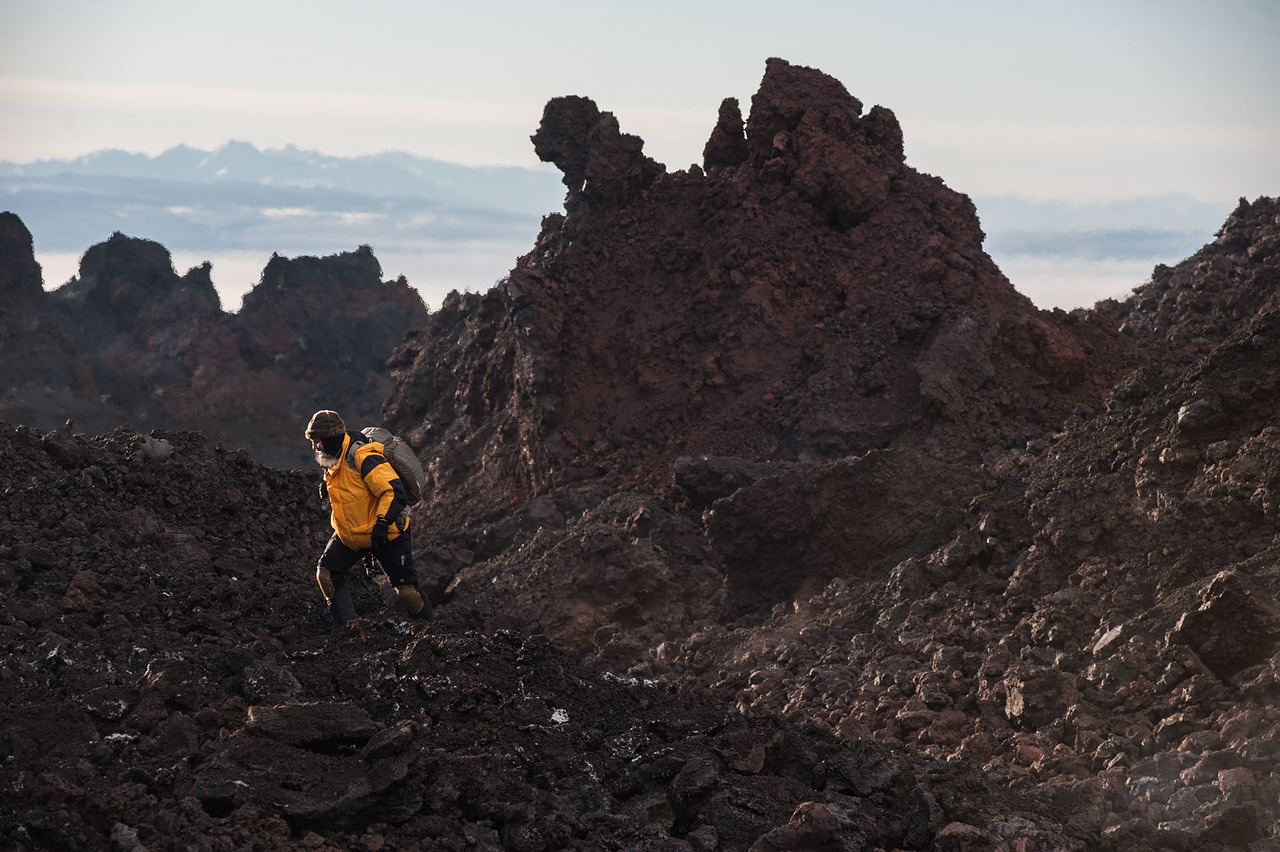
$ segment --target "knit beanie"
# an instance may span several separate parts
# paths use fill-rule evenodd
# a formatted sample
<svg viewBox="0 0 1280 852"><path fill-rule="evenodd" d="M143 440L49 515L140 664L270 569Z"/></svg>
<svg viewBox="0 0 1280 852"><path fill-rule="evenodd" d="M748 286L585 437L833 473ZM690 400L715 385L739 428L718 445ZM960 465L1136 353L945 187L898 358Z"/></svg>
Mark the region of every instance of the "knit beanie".
<svg viewBox="0 0 1280 852"><path fill-rule="evenodd" d="M306 430L305 435L308 439L321 440L343 435L346 431L344 422L338 413L332 410L321 410L314 414Z"/></svg>

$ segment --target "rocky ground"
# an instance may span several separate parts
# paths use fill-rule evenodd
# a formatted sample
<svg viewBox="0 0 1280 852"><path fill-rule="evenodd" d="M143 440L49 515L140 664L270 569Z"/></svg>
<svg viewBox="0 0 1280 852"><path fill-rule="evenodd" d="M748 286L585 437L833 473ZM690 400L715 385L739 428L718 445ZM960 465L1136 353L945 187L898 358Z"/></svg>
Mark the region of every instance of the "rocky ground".
<svg viewBox="0 0 1280 852"><path fill-rule="evenodd" d="M0 455L9 474L0 504L0 640L7 662L0 675L4 714L0 727L0 828L10 850L409 850L974 848L972 843L1033 841L1033 848L1085 848L1086 833L1066 822L1048 798L991 784L974 765L934 760L874 740L842 741L829 729L761 714L753 719L703 687L616 676L574 662L545 637L484 628L476 611L459 602L444 607L431 625L414 624L386 604L385 589L371 579L360 582L356 601L365 616L339 632L328 632L311 566L327 534L312 472L269 470L192 432L139 435L123 428L101 439L0 425Z"/></svg>
<svg viewBox="0 0 1280 852"><path fill-rule="evenodd" d="M352 629L328 633L311 567L327 533L312 470L272 470L197 433L117 430L103 437L7 426L0 435L0 639L5 645L1 826L12 849L299 849L936 850L946 852L1280 849L1280 437L1276 376L1280 374L1280 200L1242 201L1213 243L1120 300L1070 314L1035 311L981 252L981 229L966 198L906 166L893 113L863 106L827 75L771 59L746 121L735 101L724 102L700 167L670 174L586 97L551 101L533 145L565 172L566 204L500 288L452 297L394 352L384 422L411 440L428 467L431 493L414 511L416 555L439 618L428 626L407 622L376 577L361 579Z"/></svg>

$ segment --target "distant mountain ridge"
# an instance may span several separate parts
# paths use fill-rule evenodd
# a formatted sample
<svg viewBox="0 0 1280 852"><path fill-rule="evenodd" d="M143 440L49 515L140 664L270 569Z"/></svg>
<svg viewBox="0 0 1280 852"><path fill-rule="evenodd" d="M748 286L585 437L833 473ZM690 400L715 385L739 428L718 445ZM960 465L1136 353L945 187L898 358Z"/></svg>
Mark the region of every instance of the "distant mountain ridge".
<svg viewBox="0 0 1280 852"><path fill-rule="evenodd" d="M344 158L289 146L279 149L259 149L249 143L232 140L212 152L180 144L155 156L114 149L102 150L69 160L44 160L28 163L0 162L0 178L7 181L68 176L129 178L186 183L260 184L266 186L335 190L363 195L428 197L441 204L539 215L560 200L559 178L552 170L503 166L485 167L465 166L399 152L388 152Z"/></svg>

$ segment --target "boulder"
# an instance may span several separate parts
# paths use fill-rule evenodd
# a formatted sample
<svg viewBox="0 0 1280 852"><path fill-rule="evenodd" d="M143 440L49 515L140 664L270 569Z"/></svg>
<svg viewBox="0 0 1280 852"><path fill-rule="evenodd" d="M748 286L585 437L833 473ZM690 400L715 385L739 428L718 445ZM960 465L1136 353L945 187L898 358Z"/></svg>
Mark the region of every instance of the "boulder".
<svg viewBox="0 0 1280 852"><path fill-rule="evenodd" d="M1007 697L1005 707L1008 718L1017 724L1034 730L1049 724L1064 714L1069 707L1076 703L1078 689L1074 677L1066 673L1052 669L1027 665L1016 665L1004 678Z"/></svg>
<svg viewBox="0 0 1280 852"><path fill-rule="evenodd" d="M245 729L248 733L294 745L306 745L313 746L328 742L365 743L379 730L364 709L351 703L334 703L312 702L306 703L250 707Z"/></svg>
<svg viewBox="0 0 1280 852"><path fill-rule="evenodd" d="M1227 570L1219 573L1208 582L1199 595L1200 607L1183 613L1166 637L1167 643L1185 645L1193 649L1207 667L1225 681L1242 669L1265 661L1272 656L1280 639L1280 606L1254 588L1246 576L1235 570Z"/></svg>
<svg viewBox="0 0 1280 852"><path fill-rule="evenodd" d="M798 806L787 824L771 830L750 846L749 852L843 852L850 848L842 839L839 819L827 804L816 802L804 802Z"/></svg>

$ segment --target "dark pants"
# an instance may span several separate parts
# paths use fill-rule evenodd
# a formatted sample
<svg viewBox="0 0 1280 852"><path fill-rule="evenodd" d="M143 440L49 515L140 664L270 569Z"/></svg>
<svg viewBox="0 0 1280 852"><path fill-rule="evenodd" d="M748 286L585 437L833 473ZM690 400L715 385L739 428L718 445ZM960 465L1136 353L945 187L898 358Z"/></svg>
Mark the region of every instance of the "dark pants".
<svg viewBox="0 0 1280 852"><path fill-rule="evenodd" d="M332 535L319 560L318 567L328 571L335 592L334 600L330 602L335 623L342 623L356 616L351 602L349 570L366 554L372 554L395 587L410 586L419 589L418 580L413 558L410 532L406 531L399 536L383 545L367 550L354 550L346 546L336 534ZM429 620L431 616L431 606L426 594L421 594L425 610L417 616Z"/></svg>
<svg viewBox="0 0 1280 852"><path fill-rule="evenodd" d="M342 543L336 533L332 535L319 561L320 566L330 571L335 587L341 587L348 582L347 573L365 553L371 553L394 585L414 585L418 582L412 554L410 534L407 530L392 541L367 551L352 550Z"/></svg>

